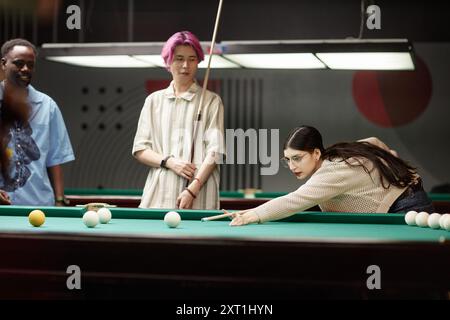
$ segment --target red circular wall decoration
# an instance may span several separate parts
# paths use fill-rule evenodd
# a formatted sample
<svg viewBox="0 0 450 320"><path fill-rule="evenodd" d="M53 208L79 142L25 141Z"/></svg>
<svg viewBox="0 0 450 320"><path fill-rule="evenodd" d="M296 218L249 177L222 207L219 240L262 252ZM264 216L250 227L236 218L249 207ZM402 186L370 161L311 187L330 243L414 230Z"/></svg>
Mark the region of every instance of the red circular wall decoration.
<svg viewBox="0 0 450 320"><path fill-rule="evenodd" d="M361 71L355 72L353 79L353 98L360 112L371 122L381 127L396 127L408 124L417 119L426 109L430 100L432 92L432 81L430 73L426 65L417 55L415 62L417 68L413 71Z"/></svg>

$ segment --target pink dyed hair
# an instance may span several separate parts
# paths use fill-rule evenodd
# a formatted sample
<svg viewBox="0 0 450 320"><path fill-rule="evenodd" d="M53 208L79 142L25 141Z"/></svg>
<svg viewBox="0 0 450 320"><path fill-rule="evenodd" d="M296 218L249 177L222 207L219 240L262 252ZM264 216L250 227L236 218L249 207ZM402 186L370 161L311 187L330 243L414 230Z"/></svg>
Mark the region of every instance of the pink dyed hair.
<svg viewBox="0 0 450 320"><path fill-rule="evenodd" d="M170 37L164 45L162 50L161 55L164 60L167 69L169 70L169 67L172 62L174 57L173 57L175 49L178 45L188 45L192 47L196 53L197 57L200 62L204 60L204 53L197 37L192 33L188 31L182 31L176 33Z"/></svg>

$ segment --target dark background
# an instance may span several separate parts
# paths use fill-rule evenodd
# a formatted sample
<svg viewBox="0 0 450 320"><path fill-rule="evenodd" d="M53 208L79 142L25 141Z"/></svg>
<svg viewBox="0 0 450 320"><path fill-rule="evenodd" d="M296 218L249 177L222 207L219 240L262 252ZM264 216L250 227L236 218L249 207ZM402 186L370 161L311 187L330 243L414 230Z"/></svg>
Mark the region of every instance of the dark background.
<svg viewBox="0 0 450 320"><path fill-rule="evenodd" d="M166 41L169 35L187 28L204 40L211 38L215 18L219 1L207 0L175 0L169 1L137 0L131 1L119 0L0 0L0 27L2 31L0 35L2 42L7 38L19 36L29 38L39 45L48 42L116 42L139 41ZM231 40L311 39L341 39L349 37L358 37L360 32L361 1L355 0L326 1L321 0L224 0L219 31L217 37L218 41ZM433 42L450 41L450 29L447 22L450 5L447 1L419 1L385 0L381 1L365 0L364 7L374 3L381 8L382 26L381 30L364 30L363 38L407 38L414 42ZM74 4L80 6L82 13L82 31L75 31L66 29L67 7Z"/></svg>

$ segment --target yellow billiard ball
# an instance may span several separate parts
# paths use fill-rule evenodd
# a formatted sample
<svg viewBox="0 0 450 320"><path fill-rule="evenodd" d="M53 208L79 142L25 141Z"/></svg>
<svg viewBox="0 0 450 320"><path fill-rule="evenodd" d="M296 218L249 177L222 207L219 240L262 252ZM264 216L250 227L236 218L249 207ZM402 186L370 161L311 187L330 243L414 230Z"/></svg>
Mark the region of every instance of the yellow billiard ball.
<svg viewBox="0 0 450 320"><path fill-rule="evenodd" d="M35 210L31 211L28 217L30 224L36 227L38 227L42 225L45 221L45 214L40 210Z"/></svg>

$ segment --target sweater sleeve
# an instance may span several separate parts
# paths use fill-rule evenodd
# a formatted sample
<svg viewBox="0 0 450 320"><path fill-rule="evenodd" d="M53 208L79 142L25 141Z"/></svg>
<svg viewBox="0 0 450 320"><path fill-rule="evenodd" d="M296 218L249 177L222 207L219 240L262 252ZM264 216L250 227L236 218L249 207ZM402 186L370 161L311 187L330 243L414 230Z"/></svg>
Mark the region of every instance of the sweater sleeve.
<svg viewBox="0 0 450 320"><path fill-rule="evenodd" d="M347 165L344 161L331 161L325 160L322 165L309 180L295 191L286 195L267 202L259 206L252 210L258 215L261 223L269 221L282 219L327 201L339 195L346 192L358 184L361 177L360 171L351 166Z"/></svg>

